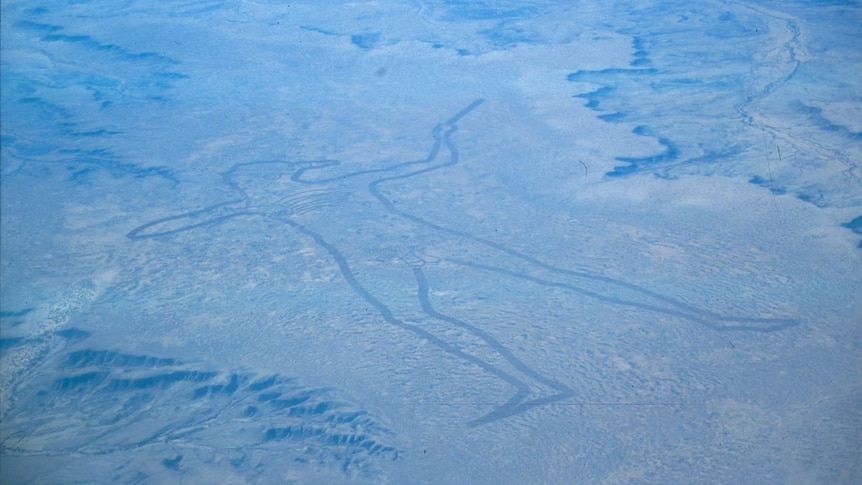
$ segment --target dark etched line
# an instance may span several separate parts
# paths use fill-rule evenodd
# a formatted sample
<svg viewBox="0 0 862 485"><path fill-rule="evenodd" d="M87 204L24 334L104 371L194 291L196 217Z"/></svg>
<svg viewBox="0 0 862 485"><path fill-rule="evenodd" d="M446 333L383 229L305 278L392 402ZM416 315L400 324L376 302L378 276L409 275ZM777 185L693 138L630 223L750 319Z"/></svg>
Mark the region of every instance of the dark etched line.
<svg viewBox="0 0 862 485"><path fill-rule="evenodd" d="M435 141L428 156L422 159L395 164L384 168L363 170L326 178L310 180L302 179L306 171L311 170L315 170L337 165L341 162L334 161L324 164L313 164L301 168L292 175L291 180L295 182L310 185L322 184L337 181L368 174L391 172L395 171L416 165L423 165L432 162L438 155L442 142L442 138L440 134L443 125L436 125L432 130L432 135Z"/></svg>
<svg viewBox="0 0 862 485"><path fill-rule="evenodd" d="M468 354L451 344L416 325L406 323L396 318L387 306L368 292L356 278L346 259L337 248L329 243L319 234L288 218L278 218L278 219L313 239L317 245L327 251L339 267L342 276L354 292L374 308L387 323L411 332L448 353L475 365L515 387L519 391L505 405L510 406L515 402L522 400L529 392L529 386L513 376L472 355Z"/></svg>
<svg viewBox="0 0 862 485"><path fill-rule="evenodd" d="M147 229L174 221L185 219L194 219L207 214L225 206L241 202L244 200L236 200L218 204L199 210L155 220L137 227L128 233L127 237L134 240L157 238L223 222L230 219L241 216L257 215L258 213L250 211L235 212L212 218L200 222L187 225L174 229L152 232L143 234Z"/></svg>
<svg viewBox="0 0 862 485"><path fill-rule="evenodd" d="M565 393L573 393L573 390L561 382L545 377L525 364L491 335L482 329L468 323L441 313L434 309L429 298L429 286L425 275L421 268L413 266L413 272L416 278L418 286L418 297L422 308L425 313L434 318L445 321L466 330L484 341L502 356L515 368L529 377L552 388Z"/></svg>
<svg viewBox="0 0 862 485"><path fill-rule="evenodd" d="M667 309L668 314L685 315L694 314L700 317L685 316L690 319L699 319L702 323L706 319L734 322L753 322L774 323L780 329L798 325L798 321L791 319L763 319L727 316L699 308L678 300L652 291L635 284L604 276L579 271L563 269L543 262L533 257L491 240L459 230L440 225L395 207L391 201L381 193L378 187L383 182L411 177L422 173L457 164L460 156L450 137L458 127L451 127L442 138L451 154L449 161L416 172L375 180L368 185L368 190L381 204L389 212L438 231L447 233L471 240L503 252L538 267L555 273L607 283L639 293L685 311L681 312ZM722 327L727 330L734 329L755 329L748 327ZM667 313L658 307L651 307L661 312Z"/></svg>
<svg viewBox="0 0 862 485"><path fill-rule="evenodd" d="M541 286L567 289L585 296L613 304L623 305L683 318L717 331L740 331L771 332L781 330L796 325L797 321L791 319L765 318L740 318L731 320L736 322L759 323L767 324L767 326L757 327L741 325L724 326L716 324L698 316L681 311L602 295L571 284L545 280L506 269L474 263L454 258L446 258L447 261L464 266L500 274L532 282Z"/></svg>
<svg viewBox="0 0 862 485"><path fill-rule="evenodd" d="M390 212L430 228L471 240L490 247L544 269L554 272L603 282L623 287L646 295L693 312L708 314L708 312L653 292L633 284L607 277L576 271L563 269L544 263L537 259L498 243L494 241L459 230L446 227L399 209L385 196L381 193L378 187L383 182L411 177L418 174L457 164L459 160L459 154L449 138L455 130L455 126L444 135L444 140L450 150L451 156L449 161L430 167L418 172L380 179L371 182L368 187L369 192Z"/></svg>
<svg viewBox="0 0 862 485"><path fill-rule="evenodd" d="M358 281L345 257L318 233L291 219L282 211L249 210L248 196L234 176L241 167L272 164L295 168L290 181L308 186L341 181L348 178L372 174L388 174L368 182L367 189L387 212L431 229L478 243L552 273L606 283L654 299L666 306L611 297L570 284L538 278L506 269L451 258L447 261L476 269L494 272L544 286L561 288L612 304L625 305L686 319L718 331L741 330L764 332L778 330L798 324L795 320L729 317L699 308L628 282L582 271L562 269L499 243L461 230L445 227L397 208L393 202L381 193L379 186L384 182L404 179L455 165L460 162L460 155L451 138L458 128L455 124L483 103L479 98L431 131L435 142L424 159L400 163L377 169L363 170L321 179L306 179L307 172L340 165L337 161L326 160L301 162L262 161L235 164L221 174L225 184L240 195L238 199L179 215L167 217L139 226L127 235L130 239L145 239L165 236L223 222L236 217L269 215L313 239L317 245L327 251L339 267L342 276L354 293L369 304L388 324L408 331L453 356L473 364L516 388L517 392L505 403L493 409L489 414L471 422L472 425L480 425L521 413L530 407L554 403L573 396L574 391L562 383L544 376L521 361L508 349L482 329L436 311L431 304L427 279L419 267L413 268L420 305L429 317L460 327L482 340L525 377L556 390L558 394L525 401L531 390L526 382L479 358L463 351L419 326L397 319L386 305L375 297ZM282 203L295 212L330 204L328 193L311 190L305 193L292 194L278 200L274 205ZM717 325L717 321L768 324L765 328L740 325L727 326ZM436 161L444 145L449 153L448 161ZM174 223L181 224L189 219L189 225L175 227Z"/></svg>
<svg viewBox="0 0 862 485"><path fill-rule="evenodd" d="M555 403L561 400L571 397L570 393L561 393L555 395L544 397L521 403L505 404L497 408L493 411L485 416L468 422L468 426L474 427L505 419L524 412L532 408L539 406L543 406Z"/></svg>
<svg viewBox="0 0 862 485"><path fill-rule="evenodd" d="M432 134L435 141L429 154L423 159L394 164L384 168L363 170L326 178L310 180L302 179L305 172L309 170L323 168L339 164L335 162L324 165L316 165L302 168L293 174L291 178L294 182L306 184L321 184L368 174L381 173L390 173L418 165L426 165L436 159L442 144L441 130L443 126L447 125L451 126L481 105L485 100L481 98L475 100L441 125L436 125L432 130ZM395 177L399 178L416 175L448 165L449 164L428 168ZM451 128L446 134L451 134ZM392 177L380 180L390 180Z"/></svg>
<svg viewBox="0 0 862 485"><path fill-rule="evenodd" d="M459 121L479 106L484 103L485 100L482 98L478 98L471 103L453 116L444 123L448 125L453 125Z"/></svg>

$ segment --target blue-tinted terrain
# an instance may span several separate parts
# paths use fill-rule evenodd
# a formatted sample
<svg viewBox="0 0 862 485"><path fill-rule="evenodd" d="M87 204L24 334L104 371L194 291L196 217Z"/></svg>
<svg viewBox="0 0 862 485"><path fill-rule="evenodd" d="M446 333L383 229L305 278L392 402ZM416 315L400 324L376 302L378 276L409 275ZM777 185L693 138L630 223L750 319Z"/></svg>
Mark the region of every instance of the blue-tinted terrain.
<svg viewBox="0 0 862 485"><path fill-rule="evenodd" d="M197 467L222 468L238 476L264 473L279 474L291 468L313 465L333 468L348 477L373 478L379 474L378 460L397 460L398 450L386 441L392 440L391 433L366 412L339 400L334 389L304 387L297 379L276 375L264 376L201 370L175 359L97 350L79 346L83 349L67 352L57 361L45 366L47 372L42 385L15 398L18 411L7 415L5 451L32 456L29 440L33 435L50 436L39 454L83 456L124 455L137 464L105 477L111 481L175 481L178 473L190 472L197 481L205 478L193 470ZM61 340L85 339L84 331L57 333ZM158 451L142 461L134 455L150 448ZM272 455L267 461L255 455Z"/></svg>
<svg viewBox="0 0 862 485"><path fill-rule="evenodd" d="M0 30L0 482L13 483L854 483L861 481L862 377L862 182L862 50L862 7L856 2L414 2L135 1L3 2Z"/></svg>

